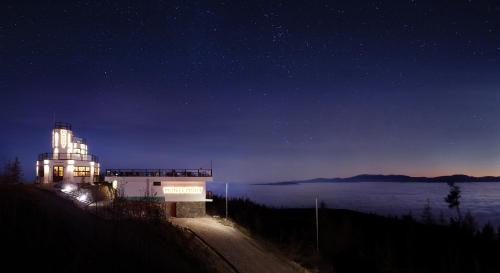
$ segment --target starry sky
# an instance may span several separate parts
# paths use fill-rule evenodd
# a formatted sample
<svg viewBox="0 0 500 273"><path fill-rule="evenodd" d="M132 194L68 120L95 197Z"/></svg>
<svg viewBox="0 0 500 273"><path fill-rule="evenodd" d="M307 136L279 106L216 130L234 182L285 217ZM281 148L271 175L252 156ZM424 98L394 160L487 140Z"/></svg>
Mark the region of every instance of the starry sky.
<svg viewBox="0 0 500 273"><path fill-rule="evenodd" d="M212 160L216 181L257 182L326 177L342 177L365 173L422 175L430 176L463 173L473 175L500 175L500 3L496 1L265 1L41 1L2 1L0 12L0 119L2 126L0 137L0 161L4 162L16 156L21 159L26 179L34 179L37 154L50 151L51 130L54 120L72 123L75 134L86 138L91 152L99 156L103 168L208 168Z"/></svg>

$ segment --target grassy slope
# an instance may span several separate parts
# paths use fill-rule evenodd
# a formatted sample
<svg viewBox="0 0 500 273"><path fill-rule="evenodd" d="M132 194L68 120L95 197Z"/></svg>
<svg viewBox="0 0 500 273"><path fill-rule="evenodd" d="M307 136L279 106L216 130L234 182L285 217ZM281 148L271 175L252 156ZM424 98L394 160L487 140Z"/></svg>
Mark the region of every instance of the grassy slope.
<svg viewBox="0 0 500 273"><path fill-rule="evenodd" d="M462 229L433 225L423 225L409 219L395 219L344 210L320 209L320 244L321 256L315 255L315 221L313 209L274 209L260 206L246 200L232 200L229 205L231 218L254 234L273 242L292 259L309 268L319 268L324 272L409 272L427 272L431 273L446 272L500 272L500 244L498 240L482 238ZM208 208L211 214L224 215L224 200L215 198Z"/></svg>
<svg viewBox="0 0 500 273"><path fill-rule="evenodd" d="M197 260L191 257L180 247L178 238L173 238L174 234L170 234L162 227L130 221L113 221L100 219L75 207L72 203L30 186L10 186L0 185L0 225L2 249L7 250L7 254L2 255L2 268L12 265L16 272L34 268L38 272L206 272L203 265Z"/></svg>

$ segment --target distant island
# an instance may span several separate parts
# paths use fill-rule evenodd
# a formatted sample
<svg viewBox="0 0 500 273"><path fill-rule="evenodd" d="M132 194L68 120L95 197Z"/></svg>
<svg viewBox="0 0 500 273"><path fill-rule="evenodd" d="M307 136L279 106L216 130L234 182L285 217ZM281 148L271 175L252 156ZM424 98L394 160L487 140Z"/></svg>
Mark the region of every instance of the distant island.
<svg viewBox="0 0 500 273"><path fill-rule="evenodd" d="M328 183L351 182L427 182L431 183L466 182L500 182L500 177L496 176L489 176L477 177L460 174L447 176L429 177L415 177L403 175L383 175L364 174L346 178L318 178L306 180L287 181L263 183L255 183L252 185L293 185L311 183Z"/></svg>

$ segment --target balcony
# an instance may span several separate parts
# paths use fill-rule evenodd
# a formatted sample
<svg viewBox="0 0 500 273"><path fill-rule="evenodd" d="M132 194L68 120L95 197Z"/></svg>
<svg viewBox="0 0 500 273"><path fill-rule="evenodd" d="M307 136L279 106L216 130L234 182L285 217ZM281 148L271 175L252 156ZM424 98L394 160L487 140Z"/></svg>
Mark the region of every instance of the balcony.
<svg viewBox="0 0 500 273"><path fill-rule="evenodd" d="M94 155L89 154L69 153L41 153L43 154L39 154L38 159L39 161L46 160L74 160L87 161L91 161L98 162L98 157Z"/></svg>
<svg viewBox="0 0 500 273"><path fill-rule="evenodd" d="M212 177L212 169L106 169L105 176L132 177L130 176L141 177Z"/></svg>

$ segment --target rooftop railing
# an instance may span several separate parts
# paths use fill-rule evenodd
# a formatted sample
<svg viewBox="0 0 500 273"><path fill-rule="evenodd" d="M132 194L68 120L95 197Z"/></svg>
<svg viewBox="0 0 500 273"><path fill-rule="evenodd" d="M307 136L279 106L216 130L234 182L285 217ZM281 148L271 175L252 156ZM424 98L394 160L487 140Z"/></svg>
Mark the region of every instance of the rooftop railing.
<svg viewBox="0 0 500 273"><path fill-rule="evenodd" d="M105 176L124 176L128 177L132 176L139 177L212 177L212 169L106 169Z"/></svg>
<svg viewBox="0 0 500 273"><path fill-rule="evenodd" d="M70 130L72 129L71 124L63 122L55 122L55 124L54 128L57 129L65 129Z"/></svg>
<svg viewBox="0 0 500 273"><path fill-rule="evenodd" d="M98 157L94 155L90 154L70 153L41 153L43 154L39 154L38 159L39 161L44 160L72 160L91 161L98 162Z"/></svg>

